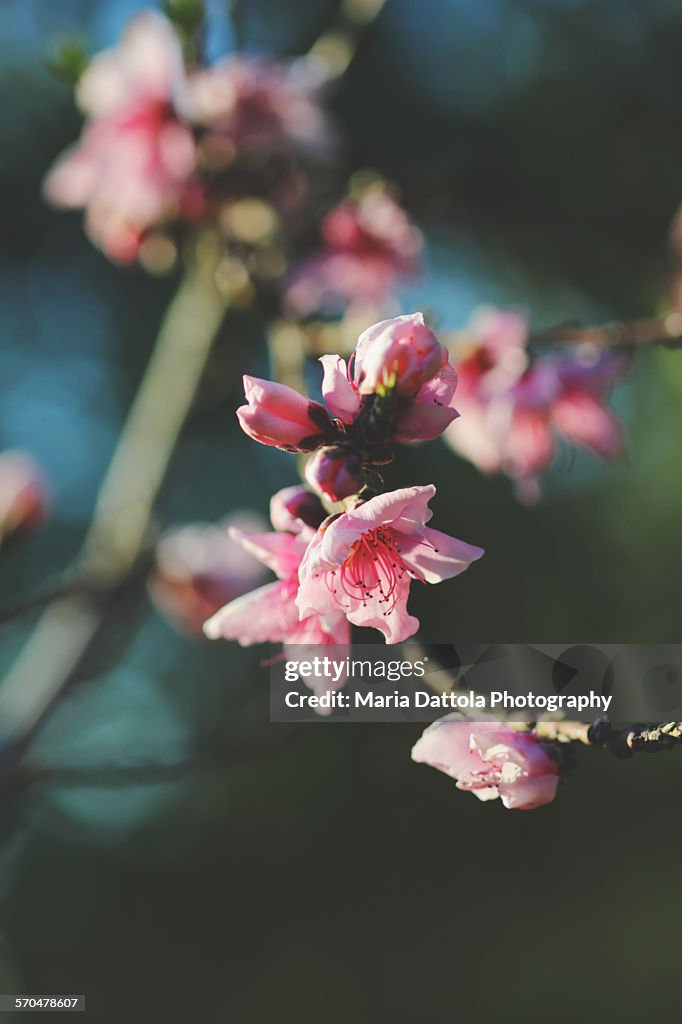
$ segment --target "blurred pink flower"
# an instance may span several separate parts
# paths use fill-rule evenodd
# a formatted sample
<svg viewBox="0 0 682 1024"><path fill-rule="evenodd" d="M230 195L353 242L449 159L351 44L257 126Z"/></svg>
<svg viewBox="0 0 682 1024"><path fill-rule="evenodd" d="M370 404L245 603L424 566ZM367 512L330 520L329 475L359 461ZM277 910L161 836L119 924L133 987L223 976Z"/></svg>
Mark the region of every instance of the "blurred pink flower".
<svg viewBox="0 0 682 1024"><path fill-rule="evenodd" d="M264 525L260 517L252 513L234 513L220 523L188 525L168 532L161 538L156 549L156 565L148 584L150 596L158 609L181 632L191 635L201 634L204 622L226 603L258 585L265 576L265 570L261 562L248 552L228 533L232 527L244 529L261 529Z"/></svg>
<svg viewBox="0 0 682 1024"><path fill-rule="evenodd" d="M427 728L412 750L412 760L434 767L457 780L457 788L472 792L482 801L500 798L507 809L533 809L553 801L560 781L560 752L556 744L540 743L534 733L517 731L497 720L471 721L456 714L437 720Z"/></svg>
<svg viewBox="0 0 682 1024"><path fill-rule="evenodd" d="M403 399L396 412L394 439L403 442L435 439L459 415L453 405L458 376L448 360L448 353L426 326L421 312L383 321L371 327L360 336L355 353L347 367L342 357L331 355L321 357L324 373L322 388L324 398L332 414L348 426L360 412L363 394L375 387L386 390L385 382L394 373L396 389Z"/></svg>
<svg viewBox="0 0 682 1024"><path fill-rule="evenodd" d="M368 191L360 199L347 199L329 213L323 222L322 231L325 247L294 270L285 289L284 304L290 315L301 317L320 312L343 312L347 306L368 306L373 309L383 308L392 296L398 281L417 275L422 244L421 235L398 204L386 192Z"/></svg>
<svg viewBox="0 0 682 1024"><path fill-rule="evenodd" d="M179 216L196 217L203 201L195 179L196 155L193 133L178 113L185 102L184 68L180 43L170 23L154 12L145 12L132 19L118 45L95 56L82 76L75 95L87 119L79 142L59 159L46 178L43 192L54 205L86 209L86 230L91 240L116 262L130 262L135 259L142 239L149 228Z"/></svg>
<svg viewBox="0 0 682 1024"><path fill-rule="evenodd" d="M302 617L314 613L324 616L343 613L353 624L378 628L389 643L399 643L416 632L420 622L406 611L411 579L435 584L459 574L483 554L483 550L425 526L432 514L427 504L435 493L435 486L429 485L401 489L377 496L328 521L313 535L300 566L300 587L296 601Z"/></svg>
<svg viewBox="0 0 682 1024"><path fill-rule="evenodd" d="M29 456L22 451L10 449L0 453L0 545L10 537L30 532L42 524L46 518L49 504L49 487L40 466Z"/></svg>
<svg viewBox="0 0 682 1024"><path fill-rule="evenodd" d="M301 617L295 601L299 585L298 570L305 551L315 532L304 524L298 533L249 533L234 529L230 530L231 537L247 551L275 573L279 579L228 603L204 623L204 633L211 639L221 638L236 640L243 646L265 642L304 645L330 644L348 644L350 636L350 627L344 615L337 610L321 616L314 611Z"/></svg>
<svg viewBox="0 0 682 1024"><path fill-rule="evenodd" d="M234 155L238 147L248 146L270 150L281 148L320 148L329 142L328 128L316 95L318 84L309 65L303 60L287 63L256 57L248 57L240 54L227 57L190 75L188 83L188 98L193 120L205 127L214 143L221 136L225 153ZM227 141L233 149L224 148Z"/></svg>
<svg viewBox="0 0 682 1024"><path fill-rule="evenodd" d="M320 446L333 426L325 408L319 403L312 401L285 385L245 375L243 379L245 394L248 404L239 408L237 414L241 427L247 435L261 443L294 452L310 451Z"/></svg>
<svg viewBox="0 0 682 1024"><path fill-rule="evenodd" d="M520 496L532 497L537 494L537 478L550 464L555 454L557 437L587 448L602 458L614 459L623 451L624 431L607 403L608 392L613 383L624 375L629 362L618 353L578 350L570 354L543 356L530 363L526 349L527 325L523 315L514 311L487 310L472 319L469 350L456 366L459 379L457 401L461 419L446 430L445 439L452 448L487 473L504 472L517 481Z"/></svg>
<svg viewBox="0 0 682 1024"><path fill-rule="evenodd" d="M324 447L313 454L305 465L305 480L318 495L328 498L331 502L338 502L359 492L363 481L363 473L361 461L356 455L341 447Z"/></svg>

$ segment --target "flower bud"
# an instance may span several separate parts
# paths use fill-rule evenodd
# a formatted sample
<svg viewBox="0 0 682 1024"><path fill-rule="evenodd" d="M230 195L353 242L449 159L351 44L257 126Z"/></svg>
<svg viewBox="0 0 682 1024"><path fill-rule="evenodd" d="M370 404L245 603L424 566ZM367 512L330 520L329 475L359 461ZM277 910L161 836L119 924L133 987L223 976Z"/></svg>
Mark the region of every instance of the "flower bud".
<svg viewBox="0 0 682 1024"><path fill-rule="evenodd" d="M280 490L273 495L270 502L270 516L273 527L277 531L296 533L300 532L303 526L308 526L316 530L327 515L317 495L313 494L302 485L297 485Z"/></svg>
<svg viewBox="0 0 682 1024"><path fill-rule="evenodd" d="M402 397L414 397L423 385L435 377L448 360L447 350L443 347L425 324L421 312L411 315L398 317L376 324L362 335L359 341L356 356L356 381L361 394L383 393L394 389Z"/></svg>
<svg viewBox="0 0 682 1024"><path fill-rule="evenodd" d="M237 414L242 429L251 437L261 443L291 451L313 451L322 444L332 427L329 415L322 405L303 396L288 386L244 375L244 389L248 404L239 408Z"/></svg>
<svg viewBox="0 0 682 1024"><path fill-rule="evenodd" d="M363 481L362 464L358 456L340 447L320 448L308 461L305 468L305 477L307 482L318 494L335 502L355 494L360 490Z"/></svg>
<svg viewBox="0 0 682 1024"><path fill-rule="evenodd" d="M412 750L412 760L428 764L455 779L459 789L471 792L481 800L500 798L507 809L533 809L553 801L561 778L562 758L558 743L541 743L534 732L521 732L500 721L490 719L473 721L456 714L435 721L425 731Z"/></svg>
<svg viewBox="0 0 682 1024"><path fill-rule="evenodd" d="M32 531L43 522L46 516L49 497L48 485L38 465L28 456L20 451L9 450L0 454L0 545L10 536Z"/></svg>

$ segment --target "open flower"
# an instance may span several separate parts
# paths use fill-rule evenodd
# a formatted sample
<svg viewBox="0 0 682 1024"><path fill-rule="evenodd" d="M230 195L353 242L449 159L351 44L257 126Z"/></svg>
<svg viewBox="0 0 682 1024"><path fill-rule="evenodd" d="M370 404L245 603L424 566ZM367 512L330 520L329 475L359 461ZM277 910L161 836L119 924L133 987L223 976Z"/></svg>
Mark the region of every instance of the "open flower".
<svg viewBox="0 0 682 1024"><path fill-rule="evenodd" d="M397 397L392 440L404 442L431 440L440 435L458 415L453 403L458 381L457 374L448 360L448 352L425 325L422 313L414 313L383 321L371 327L360 336L352 362L352 375L341 356L330 355L321 357L324 373L322 390L325 401L333 415L349 426L360 413L364 395L373 394L385 395L394 389Z"/></svg>
<svg viewBox="0 0 682 1024"><path fill-rule="evenodd" d="M300 265L290 277L284 298L286 308L293 316L306 316L316 312L337 313L354 306L383 310L390 300L399 280L416 276L422 242L420 233L410 222L405 212L385 191L369 190L359 198L345 200L328 214L321 226L325 247Z"/></svg>
<svg viewBox="0 0 682 1024"><path fill-rule="evenodd" d="M399 489L373 498L323 524L310 541L299 570L300 587L296 601L302 617L314 613L325 616L342 612L353 624L378 628L389 643L399 643L416 632L420 622L407 612L407 602L412 579L434 584L455 576L483 555L483 550L425 526L432 514L427 504L435 493L435 486L429 485Z"/></svg>
<svg viewBox="0 0 682 1024"><path fill-rule="evenodd" d="M557 743L540 743L535 733L518 731L496 720L472 721L455 714L437 720L427 728L412 750L412 759L438 769L456 780L458 789L472 792L482 801L500 798L507 809L532 809L554 801L561 774L561 753Z"/></svg>
<svg viewBox="0 0 682 1024"><path fill-rule="evenodd" d="M515 311L485 310L472 319L468 350L456 365L459 380L456 400L462 417L445 432L445 440L455 450L487 473L504 472L516 481L520 495L529 498L538 494L537 477L548 467L554 457L558 438L586 448L602 458L612 460L622 452L624 444L623 429L607 403L608 389L626 372L627 360L619 354L580 350L570 354L543 356L530 363L526 349L527 323L523 315Z"/></svg>
<svg viewBox="0 0 682 1024"><path fill-rule="evenodd" d="M348 644L350 637L350 627L345 617L338 609L322 616L315 612L302 616L294 601L299 587L299 565L315 531L301 521L296 532L251 533L232 527L230 537L247 552L276 574L278 580L265 585L228 603L204 623L204 633L211 639L223 638L237 641L243 646L265 642L304 645L329 644ZM279 503L275 502L276 511L281 512Z"/></svg>
<svg viewBox="0 0 682 1024"><path fill-rule="evenodd" d="M170 23L157 13L145 12L132 19L117 47L96 55L82 76L75 95L87 119L79 142L62 156L48 174L44 187L46 197L57 206L86 209L86 230L92 241L114 261L129 262L136 258L142 238L150 228L179 216L196 216L202 201L194 178L196 155L193 133L177 112L184 102L184 71L180 43Z"/></svg>
<svg viewBox="0 0 682 1024"><path fill-rule="evenodd" d="M312 451L324 443L332 427L329 415L321 404L309 400L288 386L244 375L244 389L248 404L239 408L237 414L242 429L251 437L261 443L294 452Z"/></svg>

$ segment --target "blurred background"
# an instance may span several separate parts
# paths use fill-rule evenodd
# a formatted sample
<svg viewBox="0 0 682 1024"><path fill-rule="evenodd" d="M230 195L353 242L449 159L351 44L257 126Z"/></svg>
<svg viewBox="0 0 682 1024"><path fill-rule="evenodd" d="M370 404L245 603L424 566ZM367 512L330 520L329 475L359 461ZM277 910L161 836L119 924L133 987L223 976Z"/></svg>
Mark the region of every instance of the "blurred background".
<svg viewBox="0 0 682 1024"><path fill-rule="evenodd" d="M141 586L129 599L97 661L51 708L0 806L0 992L85 993L93 1021L265 1021L434 1020L453 1013L472 1021L631 1021L666 1015L678 999L679 855L682 768L674 755L620 764L599 751L582 751L575 775L553 806L520 815L458 793L451 780L408 760L419 727L270 726L262 651L184 640L157 614ZM443 329L460 328L480 303L526 306L535 326L649 316L665 308L669 277L668 229L682 196L682 11L674 0L422 0L389 0L366 29L332 103L352 167L373 167L395 182L427 241L427 273L400 295L403 310L426 309ZM79 215L56 214L40 198L41 179L57 154L76 137L80 121L70 93L44 67L55 34L80 31L96 50L113 43L138 3L121 0L0 0L1 220L0 448L20 447L36 455L54 484L54 512L47 529L2 556L0 610L49 587L79 549L99 485L177 280L113 266L85 239ZM486 558L458 581L411 598L425 639L434 642L675 642L680 627L682 353L658 347L642 354L615 400L630 437L628 461L607 469L583 453L552 468L541 504L523 507L504 478L486 479L439 442L400 452L390 483L437 483L436 524L487 549ZM228 317L158 508L162 527L266 508L273 489L297 482L292 458L244 438L235 421L242 372L267 376L267 352L256 320L237 312ZM248 49L281 57L304 53L338 15L337 0L238 0L241 39ZM235 44L226 0L209 3L209 55L217 57ZM7 669L25 641L35 615L28 613L0 626L0 668Z"/></svg>

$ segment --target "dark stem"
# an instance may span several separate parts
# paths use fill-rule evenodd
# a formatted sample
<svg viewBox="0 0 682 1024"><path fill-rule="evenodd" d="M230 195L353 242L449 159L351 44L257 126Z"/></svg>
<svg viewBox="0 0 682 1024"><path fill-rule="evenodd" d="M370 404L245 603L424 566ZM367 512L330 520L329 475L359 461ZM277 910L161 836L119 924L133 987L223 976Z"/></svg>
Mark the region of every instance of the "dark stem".
<svg viewBox="0 0 682 1024"><path fill-rule="evenodd" d="M529 341L531 346L579 345L583 344L603 348L609 347L636 348L659 344L678 348L682 343L682 312L671 311L659 317L628 322L615 322L599 326L583 327L571 324L561 325L541 331L532 332Z"/></svg>

